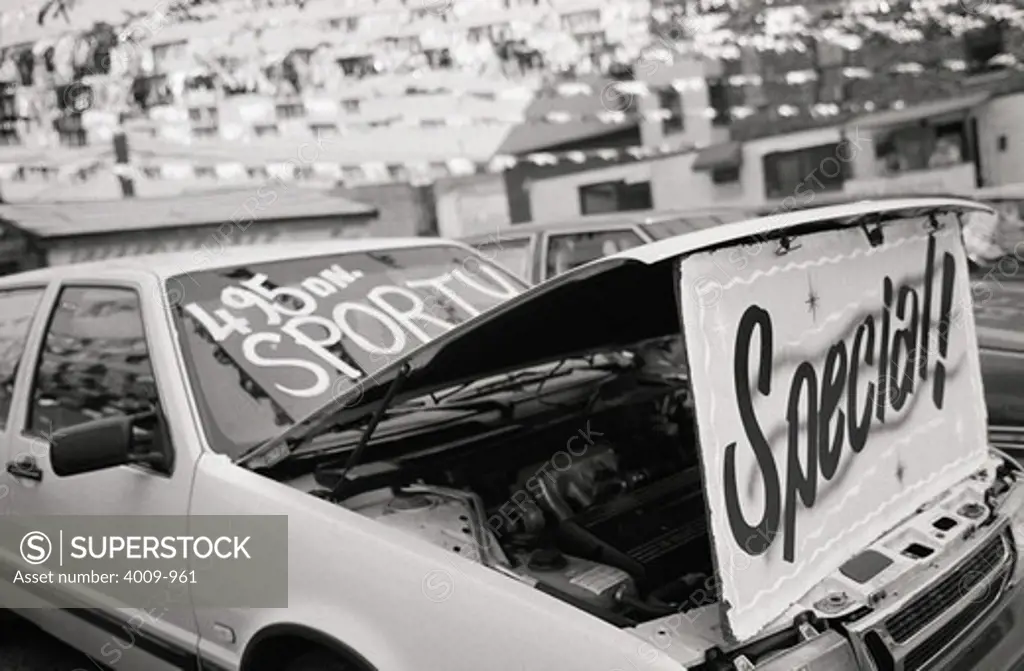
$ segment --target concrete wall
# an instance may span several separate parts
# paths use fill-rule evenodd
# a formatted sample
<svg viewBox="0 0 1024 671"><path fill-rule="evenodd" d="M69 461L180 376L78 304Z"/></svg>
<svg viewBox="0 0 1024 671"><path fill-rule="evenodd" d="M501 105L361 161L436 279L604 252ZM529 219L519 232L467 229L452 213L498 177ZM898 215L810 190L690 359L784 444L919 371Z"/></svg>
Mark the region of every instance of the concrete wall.
<svg viewBox="0 0 1024 671"><path fill-rule="evenodd" d="M441 237L458 238L463 236L494 232L512 226L504 177L499 173L440 180L433 185L438 223L438 232Z"/></svg>
<svg viewBox="0 0 1024 671"><path fill-rule="evenodd" d="M842 141L841 128L833 127L765 138L745 143L743 147L743 162L738 183L714 184L708 171L695 172L692 168L697 153L683 153L656 159L608 167L535 181L530 186L530 206L536 221L558 221L580 216L579 186L617 180L650 181L654 210L692 209L710 207L751 207L768 203L764 178L763 156L774 152L788 151ZM808 174L806 188L812 191L814 175ZM844 153L836 160L848 160L849 156Z"/></svg>
<svg viewBox="0 0 1024 671"><path fill-rule="evenodd" d="M624 157L615 161L591 161L581 164L577 164L567 161L560 161L555 165L537 165L525 159L512 168L502 173L507 193L510 217L513 223L523 223L533 220L536 216L531 209L530 188L539 181L552 177L588 172L596 165L603 165L634 162L633 157ZM580 150L633 147L641 144L639 128L629 128L618 132L564 145L546 148L538 152L564 152Z"/></svg>
<svg viewBox="0 0 1024 671"><path fill-rule="evenodd" d="M374 236L389 237L407 237L423 235L437 235L437 223L432 188L423 186L416 186L405 183L385 184L335 188L332 193L378 209L378 216L372 227Z"/></svg>
<svg viewBox="0 0 1024 671"><path fill-rule="evenodd" d="M1024 182L1024 125L1020 122L1024 117L1024 92L992 99L976 113L978 125L978 144L981 160L981 175L985 187ZM1006 140L1005 149L999 149L999 139L1002 135Z"/></svg>

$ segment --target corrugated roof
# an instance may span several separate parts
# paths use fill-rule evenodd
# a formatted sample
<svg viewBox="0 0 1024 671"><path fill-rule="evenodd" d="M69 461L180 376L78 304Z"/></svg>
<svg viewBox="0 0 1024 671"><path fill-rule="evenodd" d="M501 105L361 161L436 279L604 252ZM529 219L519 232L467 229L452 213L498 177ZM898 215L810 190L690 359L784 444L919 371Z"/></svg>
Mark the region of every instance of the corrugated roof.
<svg viewBox="0 0 1024 671"><path fill-rule="evenodd" d="M219 139L197 140L187 145L164 140L139 136L129 139L130 154L139 158L187 161L201 165L222 162L239 162L248 165L292 161L302 165L319 162L339 164L349 166L372 162L396 163L445 161L456 158L466 158L477 161L487 161L493 157L511 128L509 124L451 127L395 127L353 130L347 134L331 137L324 136L318 144L315 135L299 137L258 138L249 142L231 141Z"/></svg>
<svg viewBox="0 0 1024 671"><path fill-rule="evenodd" d="M291 242L268 244L224 246L213 259L190 251L117 257L101 261L51 266L0 277L0 286L7 287L29 284L56 278L90 275L94 277L109 277L129 273L154 274L163 278L206 270L303 258L312 258L337 254L437 246L470 248L461 243L432 237L408 238L397 237L385 238L360 238L327 240L313 246L306 242Z"/></svg>
<svg viewBox="0 0 1024 671"><path fill-rule="evenodd" d="M238 220L280 220L334 216L342 217L371 216L377 214L374 208L331 194L324 190L276 185L272 187L264 186L257 199L257 189L234 189L163 198L140 198L103 201L72 201L45 203L27 203L0 205L0 217L29 232L44 238L54 238L115 232L198 226Z"/></svg>
<svg viewBox="0 0 1024 671"><path fill-rule="evenodd" d="M849 127L868 128L897 125L970 109L984 102L992 96L991 92L984 92L970 95L936 101L895 110L891 110L869 114L853 118L845 125Z"/></svg>
<svg viewBox="0 0 1024 671"><path fill-rule="evenodd" d="M47 180L27 180L23 181L7 180L0 182L0 193L7 204L54 202L109 201L122 199L122 188L117 176L105 171L100 171L85 181ZM230 190L238 191L246 189L252 191L264 185L266 178L251 178L245 176L238 178L215 179L207 177L197 177L166 179L155 179L141 178L135 180L135 191L138 198L145 199L179 197L189 197L197 193ZM331 189L336 182L334 178L304 180L297 185L311 189Z"/></svg>

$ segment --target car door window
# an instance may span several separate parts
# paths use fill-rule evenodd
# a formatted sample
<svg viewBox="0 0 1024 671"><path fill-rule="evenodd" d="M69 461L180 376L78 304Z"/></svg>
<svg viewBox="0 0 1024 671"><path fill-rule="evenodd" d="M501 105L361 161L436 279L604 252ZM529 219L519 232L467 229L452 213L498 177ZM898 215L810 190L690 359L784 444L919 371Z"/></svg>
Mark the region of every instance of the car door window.
<svg viewBox="0 0 1024 671"><path fill-rule="evenodd" d="M144 413L155 409L157 404L156 387L143 327L140 298L135 290L123 288L73 287L62 290L49 322L34 381L29 429L36 435L46 436L58 431L101 418Z"/></svg>
<svg viewBox="0 0 1024 671"><path fill-rule="evenodd" d="M602 257L644 244L644 240L633 229L617 229L613 230L592 231L550 235L548 241L546 268L546 277L550 278Z"/></svg>
<svg viewBox="0 0 1024 671"><path fill-rule="evenodd" d="M476 245L477 248L483 256L507 268L525 280L531 281L530 272L531 262L529 238L520 238L518 239L503 239Z"/></svg>
<svg viewBox="0 0 1024 671"><path fill-rule="evenodd" d="M43 293L43 289L20 289L0 292L0 431L6 428L13 397L15 379L23 356L31 325L39 306Z"/></svg>
<svg viewBox="0 0 1024 671"><path fill-rule="evenodd" d="M662 240L672 237L702 230L728 223L725 219L710 215L699 215L683 217L675 219L645 224L644 228L654 240Z"/></svg>

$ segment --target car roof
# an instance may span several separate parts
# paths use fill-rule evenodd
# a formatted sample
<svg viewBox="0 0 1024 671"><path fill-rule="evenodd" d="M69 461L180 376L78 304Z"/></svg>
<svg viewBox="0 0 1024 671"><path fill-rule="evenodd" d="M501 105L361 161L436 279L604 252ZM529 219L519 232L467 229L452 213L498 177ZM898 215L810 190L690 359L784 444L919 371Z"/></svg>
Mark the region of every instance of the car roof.
<svg viewBox="0 0 1024 671"><path fill-rule="evenodd" d="M991 207L975 200L949 197L910 197L869 200L796 210L754 218L710 228L699 231L628 249L595 261L591 265L614 259L629 259L650 264L656 263L666 258L688 254L734 244L738 241L763 239L770 234L807 226L822 228L837 220L855 220L866 216L881 215L894 215L907 216L911 213L926 211L959 209L971 212L993 212Z"/></svg>
<svg viewBox="0 0 1024 671"><path fill-rule="evenodd" d="M598 230L620 228L624 226L644 225L680 219L697 219L706 217L734 214L740 219L757 216L758 210L752 206L748 208L740 207L705 208L688 210L657 211L653 210L618 212L596 215L586 215L571 219L521 224L514 224L509 227L503 227L492 232L466 236L460 239L467 242L475 243L492 239L499 235L518 236L565 228L583 227Z"/></svg>
<svg viewBox="0 0 1024 671"><path fill-rule="evenodd" d="M1024 199L1024 183L1014 183L1005 185L985 187L970 193L971 197L986 200L996 200L1005 199L1009 200Z"/></svg>
<svg viewBox="0 0 1024 671"><path fill-rule="evenodd" d="M211 244L209 248L178 252L129 256L99 261L47 267L0 277L0 287L49 282L56 279L89 277L96 278L131 275L156 277L161 280L173 276L242 265L350 253L395 249L418 248L441 245L458 247L472 251L466 244L441 238L361 238L355 239L252 245L227 246L217 249L218 244Z"/></svg>

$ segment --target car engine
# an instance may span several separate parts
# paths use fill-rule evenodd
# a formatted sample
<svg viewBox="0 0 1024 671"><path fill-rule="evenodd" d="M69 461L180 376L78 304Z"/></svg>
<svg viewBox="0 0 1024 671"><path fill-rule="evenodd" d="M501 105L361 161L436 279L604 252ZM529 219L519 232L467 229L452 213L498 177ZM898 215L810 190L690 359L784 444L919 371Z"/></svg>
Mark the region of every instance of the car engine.
<svg viewBox="0 0 1024 671"><path fill-rule="evenodd" d="M402 486L365 492L344 502L345 506L382 523L411 533L471 560L479 562L622 626L705 605L715 596L707 592L713 570L708 543L702 485L686 393L680 389L672 390L587 417L568 420L535 432L507 446L492 446L482 454L464 457ZM522 464L518 456L533 457Z"/></svg>

